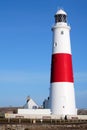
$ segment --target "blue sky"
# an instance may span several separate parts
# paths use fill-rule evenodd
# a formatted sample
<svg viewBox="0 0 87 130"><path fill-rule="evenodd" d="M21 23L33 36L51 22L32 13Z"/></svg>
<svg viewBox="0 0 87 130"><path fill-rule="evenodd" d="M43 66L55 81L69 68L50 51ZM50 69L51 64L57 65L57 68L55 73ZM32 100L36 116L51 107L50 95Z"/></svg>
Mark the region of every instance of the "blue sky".
<svg viewBox="0 0 87 130"><path fill-rule="evenodd" d="M76 0L75 2L67 0L11 0L2 0L0 3L0 106L22 106L25 102L28 95L32 97L38 104L42 104L42 101L49 95L50 79L50 66L51 62L52 42L52 33L51 29L54 24L54 15L57 11L60 8L64 9L68 15L68 22L71 27L71 42L73 58L73 66L75 83L76 103L78 108L87 108L87 100L86 102L87 96L87 58L86 60L87 52L87 31L86 27L87 23L87 0L82 1Z"/></svg>

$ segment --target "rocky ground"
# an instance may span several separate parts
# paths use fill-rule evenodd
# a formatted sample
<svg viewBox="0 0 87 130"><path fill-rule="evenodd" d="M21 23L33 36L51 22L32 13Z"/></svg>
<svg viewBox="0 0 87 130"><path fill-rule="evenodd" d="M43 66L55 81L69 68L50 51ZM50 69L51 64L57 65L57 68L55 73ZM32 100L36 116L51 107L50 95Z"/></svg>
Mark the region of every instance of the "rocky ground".
<svg viewBox="0 0 87 130"><path fill-rule="evenodd" d="M87 125L76 125L78 126L74 125L0 125L0 130L87 130Z"/></svg>
<svg viewBox="0 0 87 130"><path fill-rule="evenodd" d="M87 109L79 109L78 111L78 115L87 115Z"/></svg>
<svg viewBox="0 0 87 130"><path fill-rule="evenodd" d="M26 119L21 119L21 122L20 119L7 119L3 118L5 119L0 119L0 130L87 130L87 120L77 120L79 119L73 120L45 120L42 122L41 122L38 120L35 121L37 122L30 122L32 121L28 119L24 120Z"/></svg>

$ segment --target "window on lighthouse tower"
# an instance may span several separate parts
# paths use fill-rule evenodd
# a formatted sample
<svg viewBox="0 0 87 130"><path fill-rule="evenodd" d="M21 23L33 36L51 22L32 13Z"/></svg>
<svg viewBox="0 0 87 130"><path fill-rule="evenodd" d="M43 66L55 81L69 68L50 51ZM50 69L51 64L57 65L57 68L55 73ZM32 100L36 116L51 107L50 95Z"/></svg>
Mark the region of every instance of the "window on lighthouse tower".
<svg viewBox="0 0 87 130"><path fill-rule="evenodd" d="M64 33L64 31L61 31L62 36Z"/></svg>
<svg viewBox="0 0 87 130"><path fill-rule="evenodd" d="M57 42L55 42L54 45L54 47L57 47Z"/></svg>

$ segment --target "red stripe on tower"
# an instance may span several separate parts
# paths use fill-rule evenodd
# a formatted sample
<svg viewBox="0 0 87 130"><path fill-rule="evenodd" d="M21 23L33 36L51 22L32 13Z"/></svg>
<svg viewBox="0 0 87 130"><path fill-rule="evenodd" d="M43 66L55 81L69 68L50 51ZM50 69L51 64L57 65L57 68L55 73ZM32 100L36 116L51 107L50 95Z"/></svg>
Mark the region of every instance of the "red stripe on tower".
<svg viewBox="0 0 87 130"><path fill-rule="evenodd" d="M58 54L53 54L52 57L51 74L51 83L54 82L74 82L73 76L72 61L72 55L70 54L56 53Z"/></svg>

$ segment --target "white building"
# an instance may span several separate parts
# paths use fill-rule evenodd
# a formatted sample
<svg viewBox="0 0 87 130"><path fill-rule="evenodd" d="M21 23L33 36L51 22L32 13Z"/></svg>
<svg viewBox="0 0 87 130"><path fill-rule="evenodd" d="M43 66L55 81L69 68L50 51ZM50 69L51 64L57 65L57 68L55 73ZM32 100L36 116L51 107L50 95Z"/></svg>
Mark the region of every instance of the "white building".
<svg viewBox="0 0 87 130"><path fill-rule="evenodd" d="M37 109L39 107L35 102L35 101L28 96L27 99L26 104L24 106L25 109Z"/></svg>

